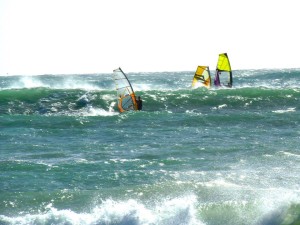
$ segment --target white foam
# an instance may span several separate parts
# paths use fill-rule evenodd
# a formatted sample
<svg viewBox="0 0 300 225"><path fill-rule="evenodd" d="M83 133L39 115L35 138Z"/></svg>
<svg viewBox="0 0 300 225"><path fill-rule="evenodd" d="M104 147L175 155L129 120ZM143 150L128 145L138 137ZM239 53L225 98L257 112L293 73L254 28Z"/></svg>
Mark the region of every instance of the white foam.
<svg viewBox="0 0 300 225"><path fill-rule="evenodd" d="M68 224L81 225L104 224L125 224L148 225L161 224L166 225L171 224L202 225L203 223L197 220L195 205L197 201L195 196L181 197L183 198L166 199L161 202L156 203L154 206L147 206L141 203L136 200L130 199L126 201L115 201L110 199L104 201L89 212L83 213L77 213L71 210L59 210L55 208L50 204L45 208L47 212L38 214L29 214L16 217L12 217L0 216L0 220L8 224L28 225L39 224ZM139 195L143 195L142 191Z"/></svg>
<svg viewBox="0 0 300 225"><path fill-rule="evenodd" d="M24 76L26 77L21 77L18 82L14 83L10 88L17 89L24 88L28 88L28 89L32 88L43 87L49 88L51 86L47 84L45 84L37 78L31 77Z"/></svg>
<svg viewBox="0 0 300 225"><path fill-rule="evenodd" d="M7 88L5 89L16 89L29 88L27 89L34 88L41 88L62 89L77 89L89 91L96 90L104 90L99 87L99 86L91 84L87 82L80 80L69 78L64 79L59 82L57 82L54 84L47 83L43 81L38 77L32 76L21 76L19 80L15 82Z"/></svg>
<svg viewBox="0 0 300 225"><path fill-rule="evenodd" d="M81 80L76 80L69 78L64 80L63 81L63 82L53 85L52 88L57 89L78 89L90 91L95 90L104 90L98 87L98 86L87 83Z"/></svg>
<svg viewBox="0 0 300 225"><path fill-rule="evenodd" d="M287 108L289 109L281 110L277 110L271 112L282 114L284 113L295 112L296 111L295 108Z"/></svg>
<svg viewBox="0 0 300 225"><path fill-rule="evenodd" d="M300 157L300 155L298 154L291 153L289 152L281 151L279 152L287 156L298 157Z"/></svg>
<svg viewBox="0 0 300 225"><path fill-rule="evenodd" d="M223 179L216 179L218 180L214 180L207 182L204 183L204 186L209 187L240 187L239 185L226 181Z"/></svg>
<svg viewBox="0 0 300 225"><path fill-rule="evenodd" d="M211 108L214 110L226 108L227 106L227 104L223 104L216 107Z"/></svg>
<svg viewBox="0 0 300 225"><path fill-rule="evenodd" d="M152 86L154 85L147 84L145 83L141 84L134 84L133 87L135 91L147 91L155 89L156 88Z"/></svg>
<svg viewBox="0 0 300 225"><path fill-rule="evenodd" d="M81 116L114 116L120 114L117 112L111 111L107 111L101 108L87 107L89 108L85 111L80 113Z"/></svg>

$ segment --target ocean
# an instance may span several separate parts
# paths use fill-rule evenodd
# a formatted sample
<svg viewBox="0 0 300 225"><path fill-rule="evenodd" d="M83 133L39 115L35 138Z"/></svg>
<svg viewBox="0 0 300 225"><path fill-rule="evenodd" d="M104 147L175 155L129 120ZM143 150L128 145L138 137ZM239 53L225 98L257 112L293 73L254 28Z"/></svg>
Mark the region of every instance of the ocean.
<svg viewBox="0 0 300 225"><path fill-rule="evenodd" d="M261 69L257 70L233 70L233 88L190 89L194 71L173 72L126 73L136 93L143 98L143 110L119 113L117 108L115 85L111 74L16 76L0 76L0 225L53 225L252 225L300 225L300 69Z"/></svg>

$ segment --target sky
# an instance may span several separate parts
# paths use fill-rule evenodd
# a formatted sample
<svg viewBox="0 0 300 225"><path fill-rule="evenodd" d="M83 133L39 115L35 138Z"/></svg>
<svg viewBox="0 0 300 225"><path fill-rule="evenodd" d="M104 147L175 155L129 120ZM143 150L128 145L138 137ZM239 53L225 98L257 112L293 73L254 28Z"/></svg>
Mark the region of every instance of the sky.
<svg viewBox="0 0 300 225"><path fill-rule="evenodd" d="M300 68L300 37L299 26L300 16L298 4L298 0L152 0L0 0L0 75L68 74L103 73L111 73L113 69L120 67L126 72L192 71L196 70L198 65L208 65L212 71L217 65L218 54L227 52L233 70L252 69Z"/></svg>

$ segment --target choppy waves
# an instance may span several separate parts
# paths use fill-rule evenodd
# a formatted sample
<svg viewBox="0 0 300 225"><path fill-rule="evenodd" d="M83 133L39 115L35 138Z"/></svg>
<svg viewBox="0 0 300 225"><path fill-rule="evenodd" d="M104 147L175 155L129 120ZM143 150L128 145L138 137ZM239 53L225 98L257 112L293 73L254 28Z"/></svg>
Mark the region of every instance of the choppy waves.
<svg viewBox="0 0 300 225"><path fill-rule="evenodd" d="M149 112L158 112L165 111L173 113L180 112L211 113L215 110L267 110L279 113L284 113L297 111L300 92L298 70L293 72L287 71L261 71L261 73L248 71L239 72L235 78L234 87L231 89L222 88L218 89L213 88L209 90L202 88L192 90L190 87L190 78L193 74L188 72L176 73L163 73L164 77L157 74L134 74L131 76L133 85L137 94L142 96L144 103L144 111ZM116 107L116 98L113 81L110 79L110 75L80 75L63 78L59 76L49 76L25 77L0 77L2 79L0 91L0 114L28 114L64 115L103 116L115 115L119 112Z"/></svg>
<svg viewBox="0 0 300 225"><path fill-rule="evenodd" d="M128 76L137 95L142 95L144 109L140 112L119 113L116 107L116 91L110 74L75 75L63 76L56 75L0 77L0 171L0 225L42 224L139 225L169 224L182 225L222 224L280 225L293 225L299 223L300 217L299 168L299 126L300 70L252 70L234 71L234 88L191 89L193 72L129 73Z"/></svg>
<svg viewBox="0 0 300 225"><path fill-rule="evenodd" d="M216 201L206 202L194 195L187 195L183 197L165 198L158 200L146 201L148 202L133 199L116 201L112 199L101 200L97 200L90 206L86 206L85 210L78 211L70 209L61 209L54 207L52 203L46 204L39 209L30 213L22 212L17 216L5 216L0 214L0 224L7 225L35 225L58 224L103 225L158 225L194 225L217 224L242 224L265 225L291 225L298 224L300 220L300 205L283 198L292 198L292 196L274 196L280 199L268 198L271 196L265 196L258 200L248 200L238 201L240 200ZM14 204L12 201L5 204ZM69 196L66 192L64 196ZM207 223L204 221L214 221Z"/></svg>

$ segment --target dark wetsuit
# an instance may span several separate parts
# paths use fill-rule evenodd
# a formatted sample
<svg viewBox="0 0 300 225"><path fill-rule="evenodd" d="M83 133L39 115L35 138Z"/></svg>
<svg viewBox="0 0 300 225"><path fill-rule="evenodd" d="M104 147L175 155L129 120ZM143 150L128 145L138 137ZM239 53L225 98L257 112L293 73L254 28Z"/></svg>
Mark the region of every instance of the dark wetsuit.
<svg viewBox="0 0 300 225"><path fill-rule="evenodd" d="M139 98L137 101L137 106L138 110L142 110L142 100Z"/></svg>

